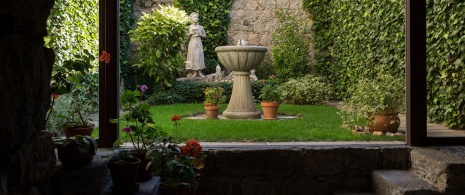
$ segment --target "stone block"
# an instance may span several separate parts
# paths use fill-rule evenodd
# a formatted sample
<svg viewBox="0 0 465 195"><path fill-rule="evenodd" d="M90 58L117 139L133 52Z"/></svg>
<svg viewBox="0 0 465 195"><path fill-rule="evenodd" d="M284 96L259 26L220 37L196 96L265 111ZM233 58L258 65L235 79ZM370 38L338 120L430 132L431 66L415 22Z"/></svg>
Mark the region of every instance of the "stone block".
<svg viewBox="0 0 465 195"><path fill-rule="evenodd" d="M218 170L226 175L251 175L256 174L285 177L296 173L296 169L295 162L297 162L299 158L299 150L261 149L263 150L247 150L225 151L218 151L214 152L215 158L215 163Z"/></svg>
<svg viewBox="0 0 465 195"><path fill-rule="evenodd" d="M289 8L292 9L302 9L302 5L303 1L301 0L291 0L290 3Z"/></svg>
<svg viewBox="0 0 465 195"><path fill-rule="evenodd" d="M349 170L351 171L347 171L343 177L343 185L342 189L347 190L368 191L370 190L371 184L371 178L370 176L371 170L362 171L354 170Z"/></svg>
<svg viewBox="0 0 465 195"><path fill-rule="evenodd" d="M234 193L234 181L232 178L217 176L212 176L202 177L201 175L201 179L199 183L199 189L197 190L198 194L213 195L221 194L222 195L233 195L238 193Z"/></svg>
<svg viewBox="0 0 465 195"><path fill-rule="evenodd" d="M244 179L240 181L241 192L242 190L242 195L246 195L265 194L275 194L277 186L275 182L274 184L273 181L269 180L246 179Z"/></svg>
<svg viewBox="0 0 465 195"><path fill-rule="evenodd" d="M351 170L355 169L360 170L372 170L378 165L379 159L379 148L346 148L344 151L344 165L345 169Z"/></svg>
<svg viewBox="0 0 465 195"><path fill-rule="evenodd" d="M380 154L379 169L406 169L410 168L411 163L410 162L410 148L402 147L398 147L400 148L381 148L380 150Z"/></svg>
<svg viewBox="0 0 465 195"><path fill-rule="evenodd" d="M329 148L327 149L311 149L303 150L301 154L301 160L300 169L303 174L307 176L325 176L338 174L343 172L344 166L344 154L343 149L339 148Z"/></svg>
<svg viewBox="0 0 465 195"><path fill-rule="evenodd" d="M310 194L330 194L331 192L328 183L323 182L319 182L308 179L295 179L292 178L285 180L282 185L281 192L277 194L295 195Z"/></svg>

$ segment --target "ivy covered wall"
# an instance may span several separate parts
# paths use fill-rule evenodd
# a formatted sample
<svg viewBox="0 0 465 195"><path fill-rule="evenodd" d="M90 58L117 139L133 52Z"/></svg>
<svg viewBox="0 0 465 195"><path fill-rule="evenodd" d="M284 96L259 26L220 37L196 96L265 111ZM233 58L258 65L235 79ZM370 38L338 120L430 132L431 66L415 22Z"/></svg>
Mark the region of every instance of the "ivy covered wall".
<svg viewBox="0 0 465 195"><path fill-rule="evenodd" d="M346 89L361 78L371 78L378 72L383 70L389 74L399 77L405 77L405 57L404 0L392 0L384 2L373 0L304 0L304 6L309 12L314 22L314 36L315 60L314 67L319 74L327 76L337 91L337 98L342 99L346 97ZM458 0L428 0L427 15L427 64L428 74L427 78L428 86L428 117L431 122L445 122L449 128L465 129L465 23L465 2Z"/></svg>

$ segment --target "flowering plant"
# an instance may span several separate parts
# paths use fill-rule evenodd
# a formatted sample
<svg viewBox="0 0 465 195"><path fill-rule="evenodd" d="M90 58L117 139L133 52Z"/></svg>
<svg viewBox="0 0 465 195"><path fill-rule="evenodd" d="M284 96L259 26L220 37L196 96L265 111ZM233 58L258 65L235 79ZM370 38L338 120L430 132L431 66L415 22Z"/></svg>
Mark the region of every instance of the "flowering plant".
<svg viewBox="0 0 465 195"><path fill-rule="evenodd" d="M126 125L121 131L126 134L126 139L129 139L132 143L135 149L139 152L144 150L148 150L148 146L153 144L153 139L164 134L164 132L158 130L152 117L150 112L150 108L151 108L149 104L141 101L145 93L148 88L145 84L132 91L127 89L121 96L121 103L124 111L128 112L123 115L121 120L126 123ZM111 121L117 124L120 120L119 119L115 120Z"/></svg>
<svg viewBox="0 0 465 195"><path fill-rule="evenodd" d="M183 155L180 151L178 146L174 143L172 137L168 137L166 138L161 138L147 153L147 158L151 159L151 162L146 166L151 166L155 174L161 176L162 183L160 185L167 188L177 188L186 184L190 184L191 188L196 188L197 186L195 179L194 167L191 162L194 159L187 155Z"/></svg>
<svg viewBox="0 0 465 195"><path fill-rule="evenodd" d="M220 103L222 103L225 101L225 97L221 95L223 95L224 89L221 87L206 87L205 92L205 102L203 103L217 105Z"/></svg>
<svg viewBox="0 0 465 195"><path fill-rule="evenodd" d="M281 91L278 85L272 83L263 87L261 91L261 95L258 97L264 102L280 102L281 100Z"/></svg>

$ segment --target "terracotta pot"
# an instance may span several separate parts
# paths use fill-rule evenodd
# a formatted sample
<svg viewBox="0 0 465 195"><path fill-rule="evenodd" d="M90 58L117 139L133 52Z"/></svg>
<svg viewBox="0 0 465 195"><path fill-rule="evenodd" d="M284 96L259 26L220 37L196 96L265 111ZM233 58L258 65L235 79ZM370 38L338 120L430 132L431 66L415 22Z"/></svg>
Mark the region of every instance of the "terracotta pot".
<svg viewBox="0 0 465 195"><path fill-rule="evenodd" d="M161 182L158 187L160 195L189 195L191 192L190 184L186 183L183 183L180 187L176 188L169 188L164 185L164 182Z"/></svg>
<svg viewBox="0 0 465 195"><path fill-rule="evenodd" d="M136 183L137 176L140 165L140 160L136 158L125 158L123 163L108 162L107 165L110 171L111 176L113 184L111 188L113 194L133 194L139 191L140 185Z"/></svg>
<svg viewBox="0 0 465 195"><path fill-rule="evenodd" d="M279 102L261 102L260 104L262 108L263 114L263 120L277 120L277 113L279 105Z"/></svg>
<svg viewBox="0 0 465 195"><path fill-rule="evenodd" d="M57 152L58 158L63 165L66 166L83 166L89 164L93 159L94 154L95 156L95 147L93 146L85 153L81 153L78 148L78 144L75 143L75 142L71 142L64 146L60 145L55 146L57 147Z"/></svg>
<svg viewBox="0 0 465 195"><path fill-rule="evenodd" d="M137 180L138 182L142 182L150 180L154 175L151 168L147 169L146 167L147 165L150 161L150 159L146 159L146 156L147 150L135 151L137 150L131 150L130 153L133 157L138 159L141 160L141 161L138 173Z"/></svg>
<svg viewBox="0 0 465 195"><path fill-rule="evenodd" d="M218 106L204 106L205 111L206 119L217 119L219 114L220 107Z"/></svg>
<svg viewBox="0 0 465 195"><path fill-rule="evenodd" d="M382 131L384 135L386 132L395 133L397 132L400 125L400 121L399 117L397 113L381 113L379 114L370 116L367 120L368 127L370 131L370 132L377 131Z"/></svg>
<svg viewBox="0 0 465 195"><path fill-rule="evenodd" d="M63 128L62 130L66 138L68 138L77 135L86 135L91 136L93 131L94 131L94 126L87 126L89 127L77 128Z"/></svg>

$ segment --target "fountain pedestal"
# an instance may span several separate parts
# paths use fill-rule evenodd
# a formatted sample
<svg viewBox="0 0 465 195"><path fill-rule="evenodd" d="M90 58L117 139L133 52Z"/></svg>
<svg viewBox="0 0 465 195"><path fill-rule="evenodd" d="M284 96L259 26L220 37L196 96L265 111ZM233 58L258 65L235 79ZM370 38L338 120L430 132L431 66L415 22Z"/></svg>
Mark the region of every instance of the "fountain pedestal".
<svg viewBox="0 0 465 195"><path fill-rule="evenodd" d="M261 117L261 112L256 107L252 93L250 83L250 70L257 68L263 60L264 57L267 51L267 47L255 46L221 46L214 49L217 53L219 61L229 70L233 71L234 79L232 95L227 108L223 113L223 116L230 119L256 119Z"/></svg>
<svg viewBox="0 0 465 195"><path fill-rule="evenodd" d="M249 76L251 72L247 71L233 71L234 78L233 89L231 97L227 109L223 112L223 116L227 118L234 119L256 119L261 117L261 113L256 107L253 96L251 91L250 80Z"/></svg>

